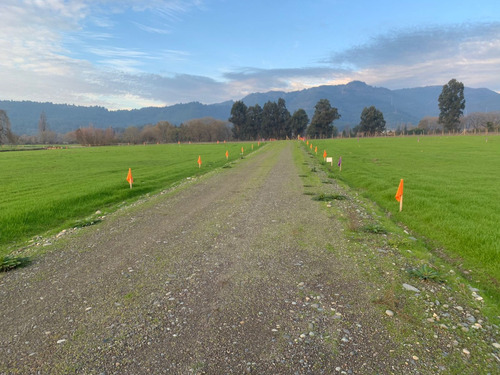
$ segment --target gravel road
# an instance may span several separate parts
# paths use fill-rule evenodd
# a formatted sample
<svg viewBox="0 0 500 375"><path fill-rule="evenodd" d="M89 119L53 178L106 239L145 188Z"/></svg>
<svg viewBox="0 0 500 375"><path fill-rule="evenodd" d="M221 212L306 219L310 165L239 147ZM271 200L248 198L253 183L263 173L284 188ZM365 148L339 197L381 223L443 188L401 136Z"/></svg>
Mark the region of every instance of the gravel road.
<svg viewBox="0 0 500 375"><path fill-rule="evenodd" d="M484 329L485 348L474 362L475 348L468 346L469 356L464 351L463 336L423 323L404 313L405 306L422 305L422 315L430 308L425 295L441 287L414 284L425 293L396 292L410 295L393 303L387 296L388 287L398 282L405 259L397 255L387 262L387 251L376 248L387 238L354 242L344 218L356 215L362 220L370 216L351 192L341 190L347 199L329 208L304 193L312 188L304 187L300 169L311 160L302 154L303 162L294 161L294 155L302 152L292 141L267 145L229 168L216 171L165 194L161 194L108 216L100 223L61 238L30 266L0 275L0 374L386 374L495 373L499 368L494 356L495 328ZM342 188L331 182L315 188L339 192ZM450 366L450 358L454 356L456 367Z"/></svg>

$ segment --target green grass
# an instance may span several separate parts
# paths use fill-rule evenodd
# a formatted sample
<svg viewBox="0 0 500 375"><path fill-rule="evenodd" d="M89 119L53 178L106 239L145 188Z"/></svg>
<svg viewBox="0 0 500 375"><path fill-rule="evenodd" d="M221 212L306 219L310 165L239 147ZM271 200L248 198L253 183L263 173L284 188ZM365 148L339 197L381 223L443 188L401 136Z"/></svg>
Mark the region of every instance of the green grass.
<svg viewBox="0 0 500 375"><path fill-rule="evenodd" d="M29 257L16 257L4 256L0 256L0 272L8 271L15 268L27 266L31 261Z"/></svg>
<svg viewBox="0 0 500 375"><path fill-rule="evenodd" d="M0 153L0 256L9 253L21 242L48 231L81 224L81 219L99 210L103 211L115 207L125 201L130 202L145 194L159 192L188 177L198 176L216 168L224 166L241 157L241 147L245 148L245 155L251 151L251 144L228 143L226 144L199 144L126 146L59 149ZM125 177L131 167L134 180L133 189L130 189ZM202 169L197 166L198 154L202 157ZM229 163L225 156L225 151L229 150Z"/></svg>
<svg viewBox="0 0 500 375"><path fill-rule="evenodd" d="M422 137L324 140L312 141L318 148L318 159L322 161L323 149L334 159L333 167L325 164L331 176L340 180L357 189L391 214L393 219L404 224L417 234L428 239L429 246L439 255L460 268L472 282L479 282L495 300L500 302L500 136L476 136L457 136L453 137ZM399 213L399 203L394 199L400 179L404 179L403 211ZM342 171L335 165L342 155Z"/></svg>

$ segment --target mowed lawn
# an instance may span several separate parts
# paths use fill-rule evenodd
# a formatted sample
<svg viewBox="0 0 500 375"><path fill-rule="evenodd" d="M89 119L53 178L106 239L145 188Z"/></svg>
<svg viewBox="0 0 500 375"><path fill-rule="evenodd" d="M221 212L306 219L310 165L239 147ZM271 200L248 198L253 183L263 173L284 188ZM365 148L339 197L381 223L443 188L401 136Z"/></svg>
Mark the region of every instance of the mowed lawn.
<svg viewBox="0 0 500 375"><path fill-rule="evenodd" d="M486 282L493 294L500 295L500 136L490 136L415 137L393 138L339 139L323 141L311 141L318 149L318 158L322 158L324 149L334 160L333 174L353 187L360 189L364 194L392 213L397 221L401 222L420 235L432 240L433 246L443 248L446 254L469 272L471 279ZM400 180L404 179L403 211L399 213L399 203L394 199ZM337 161L342 156L342 172L337 166Z"/></svg>
<svg viewBox="0 0 500 375"><path fill-rule="evenodd" d="M0 153L0 256L13 250L12 245L49 230L71 226L81 219L94 213L120 204L124 201L131 201L142 195L161 191L181 180L199 175L228 163L225 154L227 149L230 162L241 157L241 150L243 146L245 155L252 152L252 143L221 143L219 144L199 144L122 146L3 152ZM130 167L134 180L133 190L130 188L126 178ZM197 157L201 155L202 167L198 168ZM254 149L259 148L255 142Z"/></svg>

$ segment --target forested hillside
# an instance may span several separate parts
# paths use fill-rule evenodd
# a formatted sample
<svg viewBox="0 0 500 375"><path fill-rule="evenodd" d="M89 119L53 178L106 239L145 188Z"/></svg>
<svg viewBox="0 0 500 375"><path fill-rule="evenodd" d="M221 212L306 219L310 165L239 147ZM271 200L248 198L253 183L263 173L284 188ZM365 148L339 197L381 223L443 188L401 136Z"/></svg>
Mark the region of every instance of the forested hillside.
<svg viewBox="0 0 500 375"><path fill-rule="evenodd" d="M359 124L361 113L364 107L374 106L383 113L389 130L404 125L417 125L423 117L439 115L438 99L442 86L434 86L394 90L371 86L359 81L355 81L344 85L322 86L288 93L276 91L250 94L241 100L248 106L258 105L263 106L267 101L277 102L280 97L285 100L287 109L292 113L299 109L304 109L309 117L312 118L315 104L321 99L328 99L333 107L337 107L341 117L334 123L339 130ZM38 130L38 122L41 113L45 112L50 130L61 134L91 125L97 128L125 128L129 126L140 126L167 121L177 126L191 119L206 117L227 121L234 101L208 105L197 102L161 107L149 107L140 109L111 111L103 107L84 107L75 105L2 100L0 104L0 109L5 110L12 125L12 131L17 134L36 134ZM466 107L464 113L500 111L500 94L488 89L479 89L465 88Z"/></svg>

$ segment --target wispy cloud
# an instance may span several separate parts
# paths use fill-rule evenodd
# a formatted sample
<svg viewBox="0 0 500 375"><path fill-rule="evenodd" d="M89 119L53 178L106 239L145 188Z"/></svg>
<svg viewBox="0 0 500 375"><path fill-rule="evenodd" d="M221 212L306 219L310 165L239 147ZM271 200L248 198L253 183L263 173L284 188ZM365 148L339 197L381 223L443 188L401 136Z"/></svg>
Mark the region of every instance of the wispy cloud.
<svg viewBox="0 0 500 375"><path fill-rule="evenodd" d="M136 26L140 29L149 33L166 35L171 33L171 31L164 28L157 28L145 25L142 24L137 22L134 22L132 23Z"/></svg>
<svg viewBox="0 0 500 375"><path fill-rule="evenodd" d="M151 0L147 1L139 0L132 0L132 8L136 11L140 11L151 10L155 12L167 20L171 21L175 20L179 20L181 15L190 11L194 8L204 7L203 6L204 1L200 0Z"/></svg>
<svg viewBox="0 0 500 375"><path fill-rule="evenodd" d="M0 99L48 101L89 105L102 105L112 109L171 104L194 101L212 103L241 98L249 93L273 90L292 91L320 85L345 83L358 79L374 85L396 88L444 84L451 78L457 78L470 87L487 87L500 92L500 23L462 24L397 30L373 37L367 43L330 54L325 50L327 58L308 66L283 69L263 69L258 67L236 66L229 68L216 68L210 77L183 70L173 71L170 66L204 65L204 61L193 62L196 52L192 52L182 45L161 44L153 50L144 50L140 44L117 43L115 15L126 12L143 12L142 17L128 19L129 24L153 38L169 37L188 12L205 6L202 1L160 0L50 0L40 1L18 0L3 0L0 4L0 57ZM149 23L143 20L153 14L156 21ZM159 62L157 70L149 68Z"/></svg>
<svg viewBox="0 0 500 375"><path fill-rule="evenodd" d="M180 61L190 56L188 52L166 48L155 50L153 54L133 48L114 47L111 42L115 37L111 31L115 24L108 16L116 12L123 12L127 7L142 11L154 11L164 18L174 19L177 14L188 11L192 7L200 4L196 1L147 1L132 0L125 3L121 0L88 1L84 0L61 0L33 1L5 0L0 4L0 22L2 29L0 36L0 79L2 83L0 90L0 98L19 100L54 101L60 103L73 103L87 105L102 105L114 109L129 105L133 98L138 105L153 105L174 104L178 98L187 101L194 100L195 95L179 94L186 88L201 93L206 92L204 98L208 100L208 94L215 84L209 79L186 75L167 78L151 74L144 74L142 68L147 61L171 59ZM98 30L84 28L86 23L98 26ZM86 58L94 55L93 63ZM69 49L76 46L75 50Z"/></svg>
<svg viewBox="0 0 500 375"><path fill-rule="evenodd" d="M473 86L486 85L495 89L500 89L500 23L488 23L486 24L462 24L445 27L432 27L421 29L397 31L390 34L377 36L368 43L332 55L326 62L334 66L341 66L351 70L353 75L372 83L403 87L406 85L443 84L453 77L464 80L466 85Z"/></svg>
<svg viewBox="0 0 500 375"><path fill-rule="evenodd" d="M224 73L223 77L229 81L228 85L240 91L240 95L245 95L254 92L259 92L273 90L289 91L304 89L320 85L331 84L344 83L351 72L341 68L337 68L320 66L320 67L289 68L287 69L262 69L247 67Z"/></svg>

